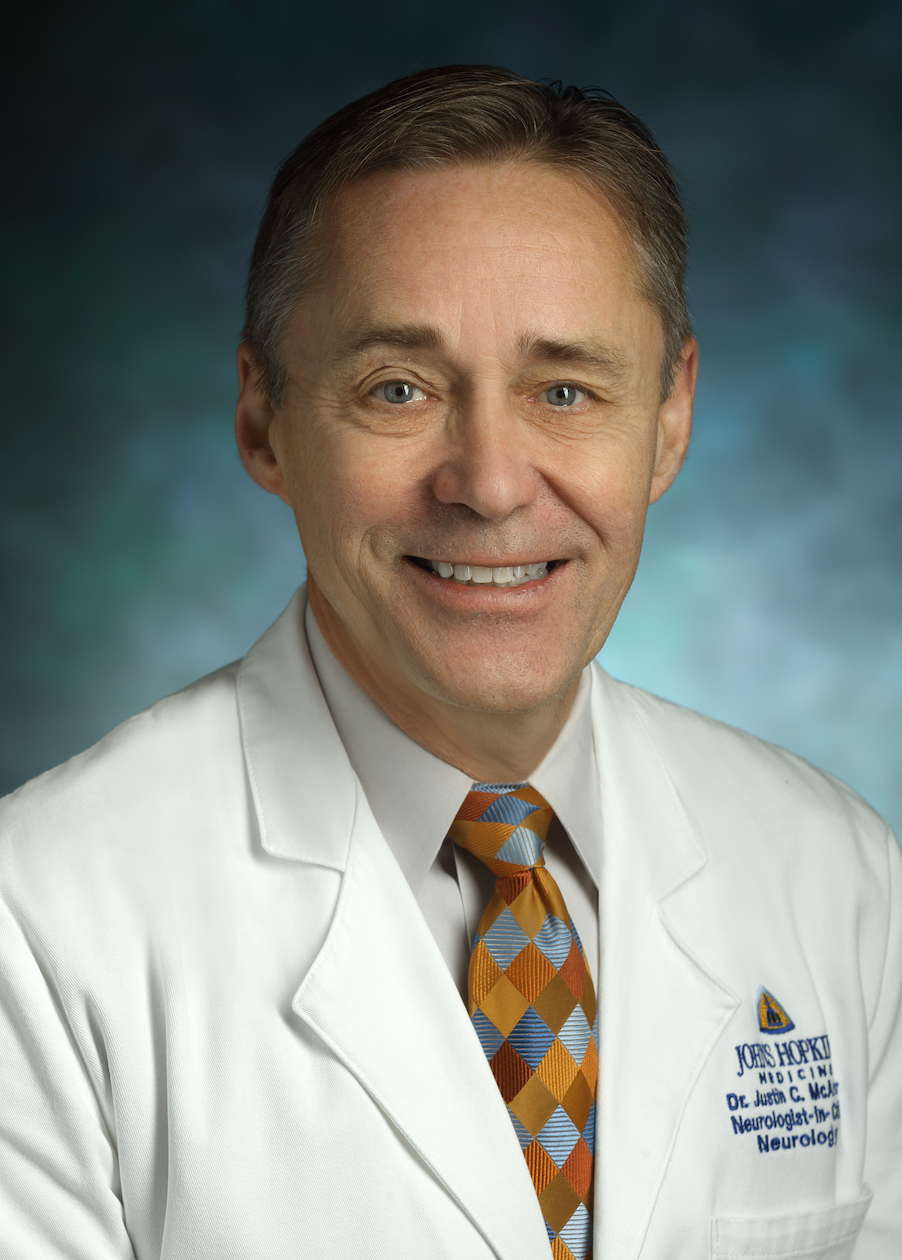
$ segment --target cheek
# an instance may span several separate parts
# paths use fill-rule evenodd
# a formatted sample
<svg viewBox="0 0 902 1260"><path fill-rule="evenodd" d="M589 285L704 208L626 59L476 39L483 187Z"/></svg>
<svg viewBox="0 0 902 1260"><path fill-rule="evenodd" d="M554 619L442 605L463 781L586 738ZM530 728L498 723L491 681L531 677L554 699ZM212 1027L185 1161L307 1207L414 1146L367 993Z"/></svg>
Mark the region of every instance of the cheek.
<svg viewBox="0 0 902 1260"><path fill-rule="evenodd" d="M583 457L578 472L566 485L559 483L558 493L576 515L589 525L609 552L631 547L642 537L651 481L651 460L645 448L627 446L609 448L592 457Z"/></svg>
<svg viewBox="0 0 902 1260"><path fill-rule="evenodd" d="M365 559L365 551L373 552L411 514L416 495L412 490L409 472L388 456L392 453L357 434L332 434L310 446L295 466L295 515L308 560L334 562L351 570Z"/></svg>

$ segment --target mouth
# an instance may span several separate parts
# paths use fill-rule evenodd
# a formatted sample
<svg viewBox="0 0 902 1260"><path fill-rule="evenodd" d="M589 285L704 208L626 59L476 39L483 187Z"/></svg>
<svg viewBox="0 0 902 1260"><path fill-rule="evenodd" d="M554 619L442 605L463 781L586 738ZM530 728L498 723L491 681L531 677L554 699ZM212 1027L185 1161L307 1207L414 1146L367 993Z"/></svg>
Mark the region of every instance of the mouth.
<svg viewBox="0 0 902 1260"><path fill-rule="evenodd" d="M503 588L513 588L547 577L561 561L554 560L514 565L485 566L464 561L452 563L413 556L408 556L411 562L442 579L464 585Z"/></svg>

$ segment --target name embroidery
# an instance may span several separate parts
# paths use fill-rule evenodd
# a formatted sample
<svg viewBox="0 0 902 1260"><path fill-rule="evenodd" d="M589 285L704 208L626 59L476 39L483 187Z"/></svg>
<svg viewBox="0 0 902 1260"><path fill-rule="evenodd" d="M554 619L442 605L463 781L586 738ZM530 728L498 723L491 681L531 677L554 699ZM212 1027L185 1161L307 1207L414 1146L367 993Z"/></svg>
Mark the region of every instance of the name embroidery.
<svg viewBox="0 0 902 1260"><path fill-rule="evenodd" d="M840 1128L839 1082L834 1074L829 1037L824 1033L816 1037L800 1037L735 1045L737 1064L736 1078L743 1081L746 1093L728 1092L725 1097L733 1134L745 1137L754 1133L759 1154L798 1149L833 1148L838 1140ZM795 1028L783 1007L763 988L758 994L757 1007L761 1031L770 1035Z"/></svg>

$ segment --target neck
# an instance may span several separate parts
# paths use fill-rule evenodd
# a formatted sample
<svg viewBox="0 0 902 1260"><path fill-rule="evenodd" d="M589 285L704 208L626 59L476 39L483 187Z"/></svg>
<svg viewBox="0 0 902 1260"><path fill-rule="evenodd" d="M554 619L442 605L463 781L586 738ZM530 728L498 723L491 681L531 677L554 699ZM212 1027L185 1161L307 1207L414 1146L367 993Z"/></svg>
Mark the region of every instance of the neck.
<svg viewBox="0 0 902 1260"><path fill-rule="evenodd" d="M360 652L352 636L319 591L314 581L308 577L308 599L324 640L343 669L400 729L438 758L459 769L476 782L517 782L527 780L553 746L570 712L580 683L578 675L561 694L535 709L519 712L496 712L464 708L451 704L398 676L395 672L384 670Z"/></svg>

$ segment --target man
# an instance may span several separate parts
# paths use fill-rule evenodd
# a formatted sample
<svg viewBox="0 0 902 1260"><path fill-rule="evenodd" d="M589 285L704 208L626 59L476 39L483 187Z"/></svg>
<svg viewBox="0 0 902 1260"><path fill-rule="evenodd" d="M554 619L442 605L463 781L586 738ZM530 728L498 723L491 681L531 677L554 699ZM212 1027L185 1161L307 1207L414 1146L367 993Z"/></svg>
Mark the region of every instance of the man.
<svg viewBox="0 0 902 1260"><path fill-rule="evenodd" d="M895 1257L902 1246L902 973L898 847L885 826L852 792L784 752L611 680L593 665L636 570L646 510L677 476L689 439L697 356L683 301L684 221L668 166L640 122L606 97L551 90L489 67L451 67L411 76L347 107L301 144L277 176L252 261L236 432L249 474L293 508L308 564L308 584L247 657L125 724L94 749L8 798L2 818L3 954L0 1239L15 1258L391 1256L692 1260L705 1256Z"/></svg>

